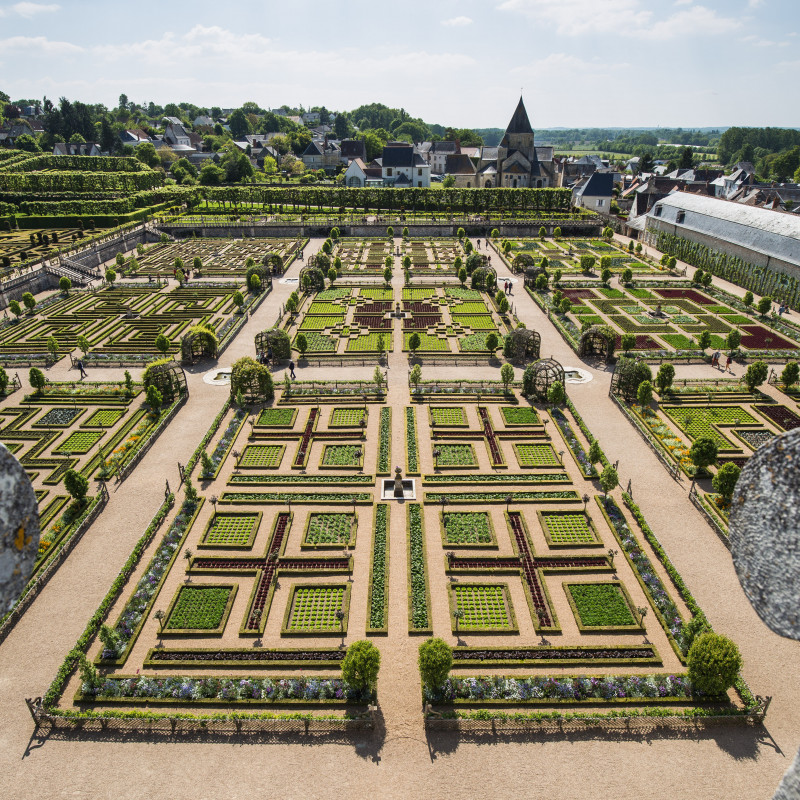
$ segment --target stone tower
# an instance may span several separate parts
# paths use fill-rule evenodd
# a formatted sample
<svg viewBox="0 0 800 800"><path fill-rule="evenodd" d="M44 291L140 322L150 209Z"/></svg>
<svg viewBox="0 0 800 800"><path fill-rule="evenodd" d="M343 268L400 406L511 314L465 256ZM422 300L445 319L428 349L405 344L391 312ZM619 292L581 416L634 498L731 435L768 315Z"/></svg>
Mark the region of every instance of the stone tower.
<svg viewBox="0 0 800 800"><path fill-rule="evenodd" d="M500 143L500 147L505 148L505 155L509 155L514 151L518 151L533 165L537 160L534 141L534 134L521 96L518 105Z"/></svg>

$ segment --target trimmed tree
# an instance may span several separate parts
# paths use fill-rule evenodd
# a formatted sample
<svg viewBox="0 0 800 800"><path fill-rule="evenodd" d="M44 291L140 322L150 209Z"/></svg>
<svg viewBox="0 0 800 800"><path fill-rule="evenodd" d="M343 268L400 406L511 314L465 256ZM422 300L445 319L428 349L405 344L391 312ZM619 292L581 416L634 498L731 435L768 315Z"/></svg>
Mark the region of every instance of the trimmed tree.
<svg viewBox="0 0 800 800"><path fill-rule="evenodd" d="M798 382L798 378L800 378L800 365L795 361L790 361L785 366L781 374L781 381L784 387L787 388Z"/></svg>
<svg viewBox="0 0 800 800"><path fill-rule="evenodd" d="M572 307L572 303L570 299L566 297L563 297L559 304L559 309L561 313L565 315L570 312Z"/></svg>
<svg viewBox="0 0 800 800"><path fill-rule="evenodd" d="M33 311L36 304L34 296L29 292L25 292L22 296L22 300L25 307L28 311Z"/></svg>
<svg viewBox="0 0 800 800"><path fill-rule="evenodd" d="M625 353L627 353L636 346L636 335L632 333L624 333L621 337L621 345Z"/></svg>
<svg viewBox="0 0 800 800"><path fill-rule="evenodd" d="M32 387L35 389L37 393L41 393L46 383L46 379L44 373L39 369L35 367L32 367L29 372L29 381Z"/></svg>
<svg viewBox="0 0 800 800"><path fill-rule="evenodd" d="M418 385L422 377L422 373L420 365L416 364L412 369L410 373L409 378L416 391L418 389Z"/></svg>
<svg viewBox="0 0 800 800"><path fill-rule="evenodd" d="M164 333L159 333L155 340L155 346L158 351L165 355L166 355L170 348L170 340Z"/></svg>
<svg viewBox="0 0 800 800"><path fill-rule="evenodd" d="M492 354L494 354L499 345L499 336L494 332L490 332L486 337L485 341L486 349Z"/></svg>
<svg viewBox="0 0 800 800"><path fill-rule="evenodd" d="M57 360L59 355L59 344L57 340L54 336L49 336L46 341L46 346L50 354L54 360Z"/></svg>
<svg viewBox="0 0 800 800"><path fill-rule="evenodd" d="M625 284L630 284L633 279L633 271L629 268L625 268L621 275L622 282Z"/></svg>
<svg viewBox="0 0 800 800"><path fill-rule="evenodd" d="M758 361L749 365L744 376L744 380L748 388L751 393L767 379L768 373L768 365L762 361Z"/></svg>
<svg viewBox="0 0 800 800"><path fill-rule="evenodd" d="M694 441L690 449L689 454L690 459L696 468L695 478L707 475L706 468L716 463L718 452L718 446L715 440L709 437L700 437Z"/></svg>
<svg viewBox="0 0 800 800"><path fill-rule="evenodd" d="M716 696L722 695L733 685L742 666L741 655L735 643L725 636L711 632L706 632L696 638L688 652L687 658L688 674L694 689L704 694Z"/></svg>
<svg viewBox="0 0 800 800"><path fill-rule="evenodd" d="M237 313L242 313L242 308L244 304L244 296L240 290L236 290L233 295L232 299L234 304L237 308Z"/></svg>
<svg viewBox="0 0 800 800"><path fill-rule="evenodd" d="M674 379L675 369L673 365L668 363L664 363L660 365L656 378L656 385L660 394L665 394L671 387Z"/></svg>
<svg viewBox="0 0 800 800"><path fill-rule="evenodd" d="M751 306L754 300L754 296L751 291L747 291L743 298L743 304L748 308Z"/></svg>
<svg viewBox="0 0 800 800"><path fill-rule="evenodd" d="M737 329L732 329L727 335L726 340L726 344L729 350L732 352L736 351L740 345L742 337L741 332Z"/></svg>
<svg viewBox="0 0 800 800"><path fill-rule="evenodd" d="M418 664L423 685L430 691L434 692L442 686L448 676L453 664L452 648L440 638L436 637L427 640L419 645Z"/></svg>
<svg viewBox="0 0 800 800"><path fill-rule="evenodd" d="M411 352L414 355L421 344L421 340L418 333L414 332L409 338L408 345Z"/></svg>
<svg viewBox="0 0 800 800"><path fill-rule="evenodd" d="M332 266L328 271L327 276L332 286L338 276L337 270Z"/></svg>
<svg viewBox="0 0 800 800"><path fill-rule="evenodd" d="M71 288L71 281L67 276L62 276L59 280L59 288L62 293L68 295Z"/></svg>
<svg viewBox="0 0 800 800"><path fill-rule="evenodd" d="M769 313L772 305L772 297L766 296L761 298L758 302L757 306L757 310L760 315L764 316Z"/></svg>
<svg viewBox="0 0 800 800"><path fill-rule="evenodd" d="M360 640L353 643L348 647L341 666L342 677L350 686L363 691L370 690L376 685L381 659L380 651L373 643L367 640Z"/></svg>
<svg viewBox="0 0 800 800"><path fill-rule="evenodd" d="M617 471L614 467L609 465L604 468L600 475L599 481L604 493L604 497L607 497L609 491L611 491L618 486L619 480Z"/></svg>
<svg viewBox="0 0 800 800"><path fill-rule="evenodd" d="M653 390L651 382L645 380L640 383L637 390L637 399L643 410L652 403L653 394Z"/></svg>
<svg viewBox="0 0 800 800"><path fill-rule="evenodd" d="M722 498L726 505L730 503L738 479L741 472L741 468L732 462L728 462L719 467L712 479L712 485L714 489Z"/></svg>
<svg viewBox="0 0 800 800"><path fill-rule="evenodd" d="M9 303L9 307L13 314L18 318L21 316L23 312L19 302L16 300L11 300Z"/></svg>
<svg viewBox="0 0 800 800"><path fill-rule="evenodd" d="M82 504L88 491L89 483L87 478L72 468L65 473L64 480L64 484L67 491L78 504Z"/></svg>
<svg viewBox="0 0 800 800"><path fill-rule="evenodd" d="M163 398L162 394L154 384L147 387L146 396L146 402L154 413L158 413L159 410L163 402Z"/></svg>
<svg viewBox="0 0 800 800"><path fill-rule="evenodd" d="M296 336L295 345L302 358L305 354L308 347L308 343L306 338L304 334L301 333Z"/></svg>
<svg viewBox="0 0 800 800"><path fill-rule="evenodd" d="M596 464L602 460L602 451L598 441L595 439L593 439L590 445L588 456L589 460L592 464Z"/></svg>
<svg viewBox="0 0 800 800"><path fill-rule="evenodd" d="M711 336L710 331L707 329L703 330L697 338L697 342L698 346L701 350L705 350L710 347L711 343Z"/></svg>
<svg viewBox="0 0 800 800"><path fill-rule="evenodd" d="M105 271L105 278L108 283L113 286L114 283L117 277L117 272L110 268Z"/></svg>
<svg viewBox="0 0 800 800"><path fill-rule="evenodd" d="M384 270L383 275L384 280L387 284L391 283L392 277L393 272L391 267L387 266Z"/></svg>
<svg viewBox="0 0 800 800"><path fill-rule="evenodd" d="M514 378L514 370L511 364L505 363L501 368L500 373L501 379L504 385L504 389L507 390L509 386L512 382ZM488 337L487 342L488 344Z"/></svg>
<svg viewBox="0 0 800 800"><path fill-rule="evenodd" d="M554 381L547 390L547 399L551 406L554 407L562 405L566 400L566 393L563 384L559 381Z"/></svg>

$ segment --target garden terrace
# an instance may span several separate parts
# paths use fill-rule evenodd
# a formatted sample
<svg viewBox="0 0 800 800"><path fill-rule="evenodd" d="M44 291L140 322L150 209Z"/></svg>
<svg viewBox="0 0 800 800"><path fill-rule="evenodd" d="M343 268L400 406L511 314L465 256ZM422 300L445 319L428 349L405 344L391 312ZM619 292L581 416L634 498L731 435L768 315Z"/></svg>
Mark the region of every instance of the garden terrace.
<svg viewBox="0 0 800 800"><path fill-rule="evenodd" d="M309 303L304 303L300 315L293 319L288 319L285 326L293 340L293 350L299 354L297 343L299 334L305 338L308 356L320 357L341 356L348 354L377 354L391 351L393 346L392 290L372 287L337 287L316 293Z"/></svg>
<svg viewBox="0 0 800 800"><path fill-rule="evenodd" d="M297 238L235 239L194 238L189 240L181 240L144 246L142 253L134 252L129 255L122 269L126 275L173 277L175 258L181 259L185 273L192 272L193 277L211 277L243 279L246 271L246 261L251 258L258 264L262 264L268 255L279 255L286 270L302 251L305 241ZM194 268L194 258L199 258L203 265L198 269ZM133 262L135 258L136 264L135 272Z"/></svg>
<svg viewBox="0 0 800 800"><path fill-rule="evenodd" d="M566 329L568 342L576 349L581 329L590 326L608 329L614 336L616 350L622 349L622 337L629 333L637 337L631 350L647 360L686 358L706 361L706 352L700 348L699 337L708 332L710 350L728 352L727 335L737 329L742 336L736 357L747 361L763 358L778 359L795 358L794 352L800 347L800 332L787 324L780 325L780 333L752 311L748 314L704 290L693 288L684 282L675 281L671 284L647 282L646 287L609 288L583 283L563 288L563 296L571 301L572 306L567 313L553 306L553 291L529 291L539 305L549 312L562 332Z"/></svg>
<svg viewBox="0 0 800 800"><path fill-rule="evenodd" d="M48 353L47 340L52 336L58 342L61 354L75 350L79 336L85 336L91 346L84 362L99 366L106 362L144 364L160 356L154 340L163 333L169 341L168 353L179 353L182 338L194 324L201 323L210 327L221 341L233 332L243 317L236 312L233 296L238 287L236 283L216 284L195 284L173 289L145 285L124 285L87 292L74 292L66 297L59 297L42 311L31 316L25 314L17 321L0 329L0 363L15 363L13 359ZM254 309L266 295L262 293L257 295L247 294L245 308Z"/></svg>
<svg viewBox="0 0 800 800"><path fill-rule="evenodd" d="M392 240L388 238L374 239L345 238L339 240L332 252L332 259L339 256L342 265L341 274L350 276L367 275L373 276L382 275L385 267L385 259L389 256L393 256L392 245Z"/></svg>
<svg viewBox="0 0 800 800"><path fill-rule="evenodd" d="M407 255L410 259L410 265L409 272L412 277L431 275L438 276L446 275L456 277L455 259L459 257L464 261L467 254L462 242L457 239L413 239L403 238L402 259L403 263Z"/></svg>

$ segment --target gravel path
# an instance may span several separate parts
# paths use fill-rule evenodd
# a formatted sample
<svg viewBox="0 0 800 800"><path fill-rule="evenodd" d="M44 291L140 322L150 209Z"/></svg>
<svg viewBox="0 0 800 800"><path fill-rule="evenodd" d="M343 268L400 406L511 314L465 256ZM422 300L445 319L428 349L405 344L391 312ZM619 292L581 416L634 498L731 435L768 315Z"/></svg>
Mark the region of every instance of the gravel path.
<svg viewBox="0 0 800 800"><path fill-rule="evenodd" d="M622 486L631 479L635 498L714 628L735 638L745 658L745 677L755 692L775 697L764 727L731 726L676 733L637 733L531 734L526 736L425 734L420 711L416 665L417 639L407 636L405 514L391 513L390 636L377 640L383 654L380 688L382 720L374 736L274 738L257 744L247 740L199 741L179 738L158 745L124 736L36 739L23 698L42 695L163 498L164 477L177 486L177 462L185 463L224 401L226 390L201 383L208 364L189 371L190 400L126 482L112 490L108 507L0 647L0 756L5 798L249 798L261 791L281 798L374 795L382 797L500 797L511 794L553 798L765 798L770 797L800 742L797 710L800 706L800 644L774 636L757 618L738 584L728 552L687 498L688 481L678 485L607 397L610 371L588 365L593 381L569 388L572 399L611 460L619 459ZM512 299L519 318L542 333L542 354L574 366L580 362L517 283ZM402 463L407 362L400 349L402 333L395 327L395 349L389 360L390 401L393 406L393 463ZM272 324L293 287L276 282L272 293L221 359L223 367L253 351L253 334ZM677 378L719 375L708 366L677 367ZM337 378L371 377L371 368L337 369ZM49 372L55 380L72 376L63 361ZM90 379L122 376L113 370L90 370ZM437 369L436 374L469 377L467 369ZM298 370L298 378L322 376L328 369ZM400 290L403 272L397 268L394 286ZM312 240L305 253L315 253L320 243ZM300 264L294 264L286 276L297 277Z"/></svg>

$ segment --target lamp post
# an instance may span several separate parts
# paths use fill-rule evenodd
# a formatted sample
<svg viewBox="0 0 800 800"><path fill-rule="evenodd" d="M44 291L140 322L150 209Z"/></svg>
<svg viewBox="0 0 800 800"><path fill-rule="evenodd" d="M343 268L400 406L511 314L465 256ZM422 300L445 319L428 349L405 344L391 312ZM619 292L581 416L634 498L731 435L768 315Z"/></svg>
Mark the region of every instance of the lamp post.
<svg viewBox="0 0 800 800"><path fill-rule="evenodd" d="M505 499L507 507L507 513L509 513L510 509L510 503L511 503L513 499L513 495L512 494L508 494Z"/></svg>
<svg viewBox="0 0 800 800"><path fill-rule="evenodd" d="M435 470L439 470L438 460L441 454L441 449L437 447L433 449L433 454L435 461Z"/></svg>
<svg viewBox="0 0 800 800"><path fill-rule="evenodd" d="M559 453L559 457L560 461L562 467L564 467L564 458L565 451L560 449Z"/></svg>

